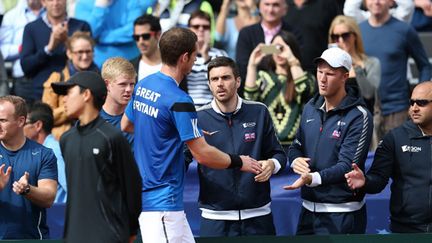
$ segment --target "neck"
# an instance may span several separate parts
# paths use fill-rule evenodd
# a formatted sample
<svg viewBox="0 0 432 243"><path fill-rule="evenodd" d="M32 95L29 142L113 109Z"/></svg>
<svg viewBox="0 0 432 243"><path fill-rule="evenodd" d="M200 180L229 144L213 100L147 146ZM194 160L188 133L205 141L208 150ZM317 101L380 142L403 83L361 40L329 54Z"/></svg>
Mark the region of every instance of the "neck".
<svg viewBox="0 0 432 243"><path fill-rule="evenodd" d="M336 108L341 102L346 95L346 92L344 88L342 93L342 90L339 94L335 96L330 98L326 97L324 97L325 101L325 107L327 112Z"/></svg>
<svg viewBox="0 0 432 243"><path fill-rule="evenodd" d="M20 131L19 134L18 134L9 140L2 140L1 143L7 150L12 151L16 151L23 147L26 141L26 137L24 135L23 131Z"/></svg>
<svg viewBox="0 0 432 243"><path fill-rule="evenodd" d="M371 26L376 27L382 26L384 24L389 20L391 16L388 11L387 12L379 15L371 15L368 21Z"/></svg>
<svg viewBox="0 0 432 243"><path fill-rule="evenodd" d="M298 7L302 7L305 1L306 0L294 0L295 5Z"/></svg>
<svg viewBox="0 0 432 243"><path fill-rule="evenodd" d="M165 64L163 64L160 72L164 74L173 78L179 85L181 81L182 81L185 76L178 66L169 66Z"/></svg>
<svg viewBox="0 0 432 243"><path fill-rule="evenodd" d="M271 22L262 21L262 23L266 28L271 29L275 28L283 22L280 19L279 21Z"/></svg>
<svg viewBox="0 0 432 243"><path fill-rule="evenodd" d="M103 106L104 111L110 115L114 116L121 115L123 114L126 107L126 105L122 105L115 102L111 99L112 98L107 97L106 101Z"/></svg>
<svg viewBox="0 0 432 243"><path fill-rule="evenodd" d="M89 104L84 108L84 112L78 117L79 123L80 126L84 126L95 120L99 115L99 111L91 105Z"/></svg>
<svg viewBox="0 0 432 243"><path fill-rule="evenodd" d="M236 109L238 102L238 95L236 95L229 100L225 102L221 102L216 99L215 100L217 105L221 112L226 113L234 112Z"/></svg>
<svg viewBox="0 0 432 243"><path fill-rule="evenodd" d="M54 18L48 15L47 17L48 21L51 25L56 25L64 22L66 18L66 15L61 15L63 16Z"/></svg>
<svg viewBox="0 0 432 243"><path fill-rule="evenodd" d="M432 124L429 125L431 126L426 126L418 125L421 130L422 131L424 135L431 136L432 136Z"/></svg>
<svg viewBox="0 0 432 243"><path fill-rule="evenodd" d="M48 135L48 134L42 131L40 132L39 132L37 137L36 140L37 143L42 144L44 143L46 138Z"/></svg>
<svg viewBox="0 0 432 243"><path fill-rule="evenodd" d="M161 63L161 61L160 52L158 48L157 50L152 53L149 55L148 56L144 55L141 56L141 60L150 65L156 65Z"/></svg>
<svg viewBox="0 0 432 243"><path fill-rule="evenodd" d="M288 70L286 66L285 67L278 65L276 65L276 68L275 73L279 75L283 75L287 76L288 75L288 71L286 70Z"/></svg>

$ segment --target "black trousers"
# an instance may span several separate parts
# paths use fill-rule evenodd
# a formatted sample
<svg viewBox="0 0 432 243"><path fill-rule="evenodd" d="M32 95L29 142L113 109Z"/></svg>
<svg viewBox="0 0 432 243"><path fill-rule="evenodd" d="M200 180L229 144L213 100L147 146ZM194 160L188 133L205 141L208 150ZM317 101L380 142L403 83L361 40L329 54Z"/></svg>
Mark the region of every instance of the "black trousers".
<svg viewBox="0 0 432 243"><path fill-rule="evenodd" d="M200 232L200 237L211 237L234 236L259 235L276 235L275 228L273 222L273 218L271 212L270 214L262 216L247 219L243 220L212 220L201 217Z"/></svg>
<svg viewBox="0 0 432 243"><path fill-rule="evenodd" d="M297 235L311 235L316 234L316 235L339 234L364 234L366 230L367 218L366 210L366 206L363 206L361 209L353 212L335 213L322 213L312 212L308 210L303 207L301 211L297 231Z"/></svg>

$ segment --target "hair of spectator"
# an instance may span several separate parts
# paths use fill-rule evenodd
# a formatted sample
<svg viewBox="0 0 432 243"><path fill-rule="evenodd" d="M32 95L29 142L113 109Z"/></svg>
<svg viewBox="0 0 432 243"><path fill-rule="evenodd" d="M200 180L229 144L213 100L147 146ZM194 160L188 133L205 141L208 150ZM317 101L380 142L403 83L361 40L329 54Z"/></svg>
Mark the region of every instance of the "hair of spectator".
<svg viewBox="0 0 432 243"><path fill-rule="evenodd" d="M91 37L89 32L80 31L76 31L67 39L65 45L67 50L73 51L72 48L72 43L79 39L83 39L88 41L91 45L93 49L95 45L96 44L93 38Z"/></svg>
<svg viewBox="0 0 432 243"><path fill-rule="evenodd" d="M107 81L112 82L115 80L120 77L123 77L129 79L135 79L137 74L136 75L136 71L134 67L129 61L124 58L120 57L113 57L108 59L104 62L102 66L101 75L104 80L109 80Z"/></svg>
<svg viewBox="0 0 432 243"><path fill-rule="evenodd" d="M333 34L333 29L334 31L335 26L341 24L346 26L349 30L355 37L355 41L354 46L356 52L363 58L365 55L361 33L360 29L354 18L347 16L341 15L337 15L333 20L330 26L328 36L328 40L330 44L334 41L331 38L331 34Z"/></svg>
<svg viewBox="0 0 432 243"><path fill-rule="evenodd" d="M207 73L208 78L210 78L210 72L213 68L222 67L230 67L235 78L237 79L240 75L239 69L234 60L228 57L222 56L212 59L208 64L208 68Z"/></svg>
<svg viewBox="0 0 432 243"><path fill-rule="evenodd" d="M134 26L139 25L144 25L148 24L150 26L150 30L152 31L159 32L161 31L160 19L159 18L152 15L146 14L140 16L136 19L135 20L133 24Z"/></svg>
<svg viewBox="0 0 432 243"><path fill-rule="evenodd" d="M31 123L38 122L36 121L41 121L43 125L42 124L42 129L46 132L44 133L50 134L54 125L54 121L53 112L52 108L47 104L42 102L38 101L29 107L28 112L29 110L28 115Z"/></svg>
<svg viewBox="0 0 432 243"><path fill-rule="evenodd" d="M27 110L26 103L24 99L18 96L11 95L8 95L0 97L0 103L8 102L12 104L13 105L15 109L14 113L15 117L19 117L22 116L26 117L27 115Z"/></svg>
<svg viewBox="0 0 432 243"><path fill-rule="evenodd" d="M210 24L211 22L211 18L209 14L203 11L198 9L199 10L194 11L190 16L190 17L188 21L188 26L190 27L192 19L198 18L207 20Z"/></svg>
<svg viewBox="0 0 432 243"><path fill-rule="evenodd" d="M163 33L159 42L159 46L161 55L161 59L163 63L169 66L176 66L177 62L181 55L188 53L189 58L196 49L197 36L191 30L184 28L175 27Z"/></svg>

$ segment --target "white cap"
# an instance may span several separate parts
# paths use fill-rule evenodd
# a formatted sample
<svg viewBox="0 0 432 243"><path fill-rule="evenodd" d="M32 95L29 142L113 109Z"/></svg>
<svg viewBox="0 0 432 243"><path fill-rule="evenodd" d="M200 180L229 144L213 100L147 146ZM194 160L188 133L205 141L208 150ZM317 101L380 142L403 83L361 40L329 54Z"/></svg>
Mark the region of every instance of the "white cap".
<svg viewBox="0 0 432 243"><path fill-rule="evenodd" d="M350 55L345 51L340 48L336 47L332 47L324 51L321 56L314 59L314 63L317 63L322 60L329 64L331 67L336 68L343 67L348 71L351 69L352 65L352 60Z"/></svg>

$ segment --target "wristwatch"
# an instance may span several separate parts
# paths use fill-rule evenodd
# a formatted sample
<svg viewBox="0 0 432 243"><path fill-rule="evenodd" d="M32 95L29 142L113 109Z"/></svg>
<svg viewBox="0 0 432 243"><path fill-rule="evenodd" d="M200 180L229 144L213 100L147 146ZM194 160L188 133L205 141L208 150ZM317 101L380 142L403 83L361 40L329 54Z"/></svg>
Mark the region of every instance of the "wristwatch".
<svg viewBox="0 0 432 243"><path fill-rule="evenodd" d="M30 186L29 183L21 194L22 195L24 196L30 193Z"/></svg>

